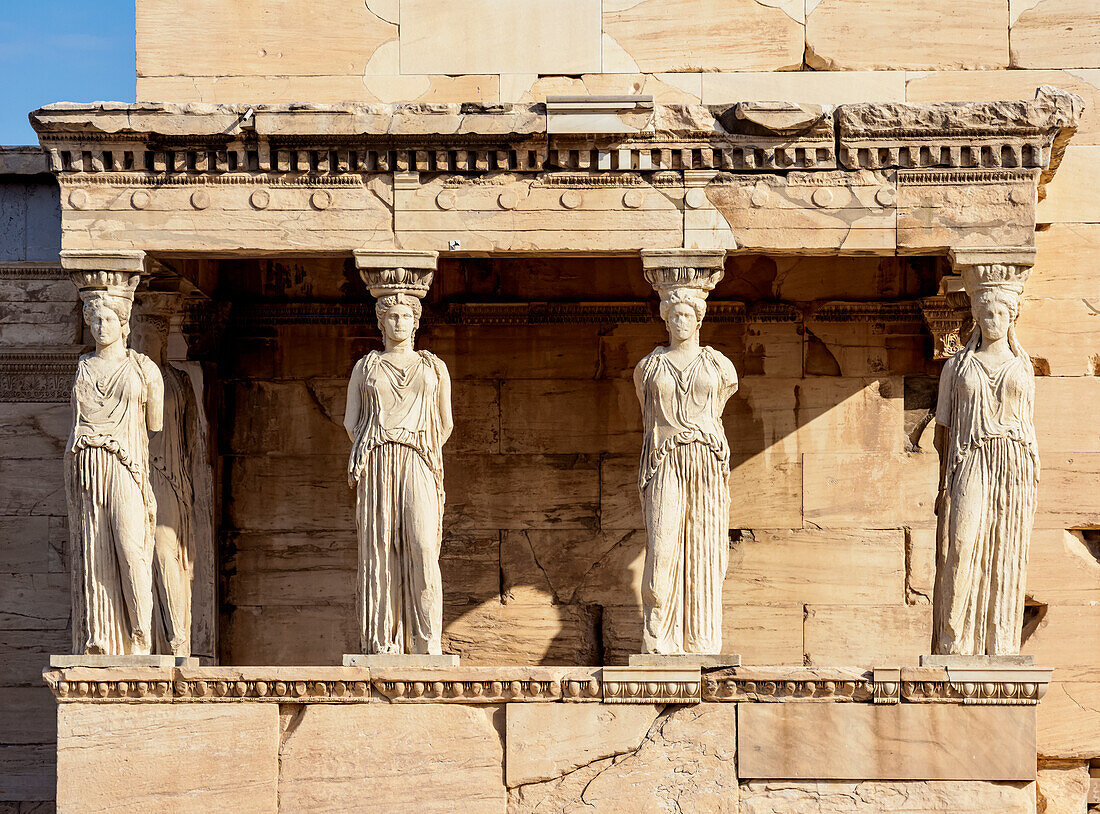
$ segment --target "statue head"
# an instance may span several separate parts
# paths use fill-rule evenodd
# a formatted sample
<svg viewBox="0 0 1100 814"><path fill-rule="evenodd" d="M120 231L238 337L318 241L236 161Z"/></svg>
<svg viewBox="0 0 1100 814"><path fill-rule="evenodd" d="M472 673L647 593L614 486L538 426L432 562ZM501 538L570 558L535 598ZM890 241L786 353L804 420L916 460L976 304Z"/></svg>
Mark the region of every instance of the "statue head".
<svg viewBox="0 0 1100 814"><path fill-rule="evenodd" d="M376 303L376 314L379 328L385 339L395 342L401 342L412 338L418 330L422 311L422 305L419 298L406 293L397 293L379 297Z"/></svg>
<svg viewBox="0 0 1100 814"><path fill-rule="evenodd" d="M88 327L98 348L121 340L125 343L130 333L129 323L132 303L129 299L101 292L97 292L83 298L83 318Z"/></svg>
<svg viewBox="0 0 1100 814"><path fill-rule="evenodd" d="M662 293L660 305L660 316L665 323L670 337L678 341L682 341L698 335L706 310L705 293L697 288L670 288Z"/></svg>
<svg viewBox="0 0 1100 814"><path fill-rule="evenodd" d="M984 340L994 342L1007 336L1019 313L1020 293L1013 287L1003 285L980 287L972 296L971 307L974 323L979 329Z"/></svg>
<svg viewBox="0 0 1100 814"><path fill-rule="evenodd" d="M132 346L146 354L156 362L162 363L166 360L170 327L169 319L163 316L144 313L139 313L134 322Z"/></svg>

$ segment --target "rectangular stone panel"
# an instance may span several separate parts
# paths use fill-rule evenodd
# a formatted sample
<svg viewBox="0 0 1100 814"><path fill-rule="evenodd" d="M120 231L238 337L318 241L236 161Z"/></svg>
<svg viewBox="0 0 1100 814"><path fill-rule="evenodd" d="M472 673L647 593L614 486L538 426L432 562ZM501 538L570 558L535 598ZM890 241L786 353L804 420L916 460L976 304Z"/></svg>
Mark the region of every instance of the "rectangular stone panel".
<svg viewBox="0 0 1100 814"><path fill-rule="evenodd" d="M600 0L569 0L549 5L533 0L516 0L503 4L489 0L458 0L441 5L431 0L400 0L400 73L426 74L513 73L574 74L601 71L601 47Z"/></svg>
<svg viewBox="0 0 1100 814"><path fill-rule="evenodd" d="M1100 661L1100 605L1053 605L1041 610L1037 625L1028 635L1021 648L1021 653L1034 656L1036 665L1045 667L1086 669L1097 665Z"/></svg>
<svg viewBox="0 0 1100 814"><path fill-rule="evenodd" d="M1100 145L1070 144L1066 149L1056 174L1047 186L1047 195L1039 204L1036 211L1037 223L1100 223L1100 192L1096 186L1100 173Z"/></svg>
<svg viewBox="0 0 1100 814"><path fill-rule="evenodd" d="M604 71L639 69L646 71L738 71L796 69L802 64L804 11L801 3L789 1L765 4L751 0L642 0L603 0Z"/></svg>
<svg viewBox="0 0 1100 814"><path fill-rule="evenodd" d="M866 530L850 531L805 529L801 530L754 530L732 544L724 589L728 600L746 604L761 603L876 605L891 601L902 603L904 595L905 554L904 537L902 530Z"/></svg>
<svg viewBox="0 0 1100 814"><path fill-rule="evenodd" d="M1086 543L1082 530L1033 529L1029 553L1027 576L1027 595L1036 602L1048 605L1100 605L1100 562ZM1069 609L1060 606L1056 619Z"/></svg>
<svg viewBox="0 0 1100 814"><path fill-rule="evenodd" d="M1008 9L1006 3L993 3L981 0L928 0L918 3L882 3L875 0L817 0L807 4L806 34L807 64L814 70L967 69L1005 67L1008 63Z"/></svg>
<svg viewBox="0 0 1100 814"><path fill-rule="evenodd" d="M1042 757L1100 759L1100 669L1061 669L1055 671L1054 679L1038 708L1038 754Z"/></svg>
<svg viewBox="0 0 1100 814"><path fill-rule="evenodd" d="M806 521L817 526L838 528L893 527L902 526L935 527L934 503L938 484L938 460L935 454L807 453L802 458Z"/></svg>
<svg viewBox="0 0 1100 814"><path fill-rule="evenodd" d="M333 665L342 663L342 655L359 650L357 614L353 595L349 595L345 605L300 605L234 606L226 613L219 637L221 663L232 665Z"/></svg>
<svg viewBox="0 0 1100 814"><path fill-rule="evenodd" d="M581 604L552 604L548 598L541 602L501 602L492 600L479 604L444 604L443 650L460 655L463 665L582 665L599 663L600 650L598 636L599 608Z"/></svg>
<svg viewBox="0 0 1100 814"><path fill-rule="evenodd" d="M21 814L25 811L36 814L40 811L44 814L55 811L54 801L56 794L56 746L52 742L47 744L27 744L0 746L0 800L17 801L12 808L17 814ZM36 806L38 802L42 803L40 809ZM1 811L4 804L0 803Z"/></svg>
<svg viewBox="0 0 1100 814"><path fill-rule="evenodd" d="M597 704L576 704L554 705L513 703L506 706L506 783L510 787L528 783L550 780L598 760L630 752L639 747L660 711L660 706L651 704L623 704L612 706Z"/></svg>
<svg viewBox="0 0 1100 814"><path fill-rule="evenodd" d="M1070 377L1038 376L1035 381L1035 425L1038 447L1042 455L1050 452L1067 453L1100 453L1100 377ZM1032 303L1031 308L1042 308L1041 303Z"/></svg>
<svg viewBox="0 0 1100 814"><path fill-rule="evenodd" d="M305 812L358 811L371 812L414 811L423 812L451 812L457 809L504 813L506 805L502 737L504 710L498 706L469 706L454 704L393 705L380 703L341 707L321 705L289 705L283 715L288 719L279 751L279 810Z"/></svg>
<svg viewBox="0 0 1100 814"><path fill-rule="evenodd" d="M889 666L916 666L921 655L929 652L931 645L931 605L901 605L899 597L898 604L866 605L806 605L804 628L804 646L807 663L818 666L837 665L856 665L864 667Z"/></svg>
<svg viewBox="0 0 1100 814"><path fill-rule="evenodd" d="M1011 23L1010 36L1012 68L1100 68L1100 8L1090 0L1009 0Z"/></svg>
<svg viewBox="0 0 1100 814"><path fill-rule="evenodd" d="M1029 781L1035 779L1035 708L1026 706L969 706L942 704L766 704L744 703L738 705L739 776L743 779L874 780L972 780Z"/></svg>
<svg viewBox="0 0 1100 814"><path fill-rule="evenodd" d="M279 714L276 704L165 704L143 705L117 704L63 704L58 707L57 809L68 812L141 812L156 811L195 812L226 811L272 814L278 810Z"/></svg>
<svg viewBox="0 0 1100 814"><path fill-rule="evenodd" d="M21 744L38 744L54 742L56 735L55 717L57 704L50 690L42 685L29 687L0 687L0 720L4 720L4 726L0 733L0 744L6 745Z"/></svg>
<svg viewBox="0 0 1100 814"><path fill-rule="evenodd" d="M1075 297L1041 299L1028 297L1025 292L1016 326L1017 337L1031 357L1035 369L1048 375L1072 377L1100 375L1100 332L1092 325L1096 318L1090 304L1092 295L1084 292Z"/></svg>
<svg viewBox="0 0 1100 814"><path fill-rule="evenodd" d="M1100 453L1055 454L1043 455L1040 447L1042 467L1035 526L1039 528L1087 528L1100 526L1100 491L1095 488L1100 479Z"/></svg>

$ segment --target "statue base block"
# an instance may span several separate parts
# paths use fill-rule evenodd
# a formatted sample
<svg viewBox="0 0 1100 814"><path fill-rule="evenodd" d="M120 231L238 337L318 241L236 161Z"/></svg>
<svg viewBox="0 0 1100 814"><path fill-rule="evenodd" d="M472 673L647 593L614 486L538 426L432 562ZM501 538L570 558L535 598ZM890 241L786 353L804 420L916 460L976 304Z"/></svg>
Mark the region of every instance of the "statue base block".
<svg viewBox="0 0 1100 814"><path fill-rule="evenodd" d="M1030 668L1034 666L1034 658L1030 655L1011 655L997 656L975 655L921 655L920 660L920 667L940 667L954 669L984 669L991 668L1024 667Z"/></svg>
<svg viewBox="0 0 1100 814"><path fill-rule="evenodd" d="M437 655L429 654L343 654L343 667L364 667L380 669L457 667L459 663L459 656L450 654Z"/></svg>
<svg viewBox="0 0 1100 814"><path fill-rule="evenodd" d="M148 667L168 668L175 667L199 667L198 657L180 657L168 655L51 655L49 667L57 669L80 668L115 668Z"/></svg>
<svg viewBox="0 0 1100 814"><path fill-rule="evenodd" d="M630 654L628 661L629 666L634 667L700 668L705 669L716 669L741 666L741 658L739 654Z"/></svg>

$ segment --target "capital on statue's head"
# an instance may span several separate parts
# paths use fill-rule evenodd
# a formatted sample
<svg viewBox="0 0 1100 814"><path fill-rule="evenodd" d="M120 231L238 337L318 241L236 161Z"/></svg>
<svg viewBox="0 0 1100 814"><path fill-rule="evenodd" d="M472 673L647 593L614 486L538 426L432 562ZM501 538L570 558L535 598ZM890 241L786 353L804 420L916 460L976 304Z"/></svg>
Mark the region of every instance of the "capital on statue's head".
<svg viewBox="0 0 1100 814"><path fill-rule="evenodd" d="M141 280L141 274L122 271L88 270L70 272L70 277L83 301L93 296L104 295L118 297L132 302L137 288Z"/></svg>
<svg viewBox="0 0 1100 814"><path fill-rule="evenodd" d="M673 290L694 289L699 297L705 297L724 277L725 249L670 249L666 250L643 250L641 254L644 277L664 300Z"/></svg>

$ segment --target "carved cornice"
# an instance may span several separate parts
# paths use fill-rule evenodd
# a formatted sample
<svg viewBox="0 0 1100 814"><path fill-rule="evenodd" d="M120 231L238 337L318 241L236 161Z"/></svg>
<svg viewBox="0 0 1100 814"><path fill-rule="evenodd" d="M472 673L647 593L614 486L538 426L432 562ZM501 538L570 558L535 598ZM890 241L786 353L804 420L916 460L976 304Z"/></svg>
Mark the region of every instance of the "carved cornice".
<svg viewBox="0 0 1100 814"><path fill-rule="evenodd" d="M653 667L465 667L374 671L356 667L251 667L71 668L48 670L43 677L61 703L220 703L239 702L463 704L538 703L775 703L939 703L1012 706L1038 704L1050 682L1050 670L968 670L958 674L942 669L898 668L863 671L845 668L728 668L713 670Z"/></svg>
<svg viewBox="0 0 1100 814"><path fill-rule="evenodd" d="M0 393L4 393L3 400L9 402L63 403L69 401L75 377L77 360L86 349L82 346L50 346L0 351Z"/></svg>
<svg viewBox="0 0 1100 814"><path fill-rule="evenodd" d="M836 169L979 170L1041 170L1046 183L1081 115L1082 103L1078 96L1043 87L1034 100L920 105L889 103L842 105L831 114L784 106L743 103L720 108L686 105L655 105L647 126L635 132L555 133L549 128L544 104L279 105L57 104L35 111L31 117L53 172L63 177L90 174L135 186L133 177L168 178L244 176L289 177L296 183L316 184L314 179L397 172L480 174L491 172L536 173L554 169L590 173L647 173L699 170L754 172Z"/></svg>
<svg viewBox="0 0 1100 814"><path fill-rule="evenodd" d="M2 263L0 267L0 279L21 279L25 280L40 279L53 280L68 279L69 273L58 264L36 263Z"/></svg>

